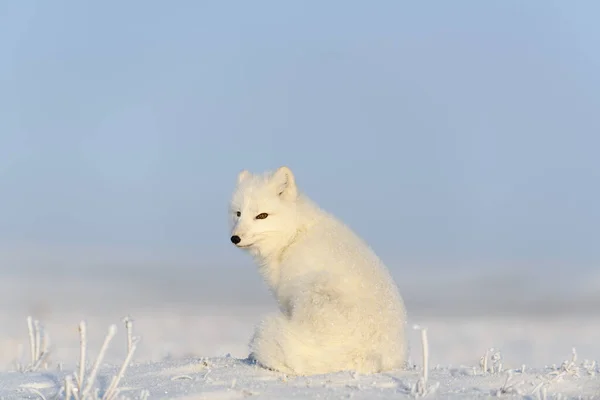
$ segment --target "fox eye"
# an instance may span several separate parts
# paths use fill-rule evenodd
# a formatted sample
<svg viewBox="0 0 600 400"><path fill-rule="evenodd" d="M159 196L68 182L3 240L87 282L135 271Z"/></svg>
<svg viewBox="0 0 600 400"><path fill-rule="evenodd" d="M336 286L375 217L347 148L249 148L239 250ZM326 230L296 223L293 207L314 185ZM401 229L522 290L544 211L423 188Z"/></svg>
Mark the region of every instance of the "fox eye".
<svg viewBox="0 0 600 400"><path fill-rule="evenodd" d="M237 211L236 214L237 217L240 217L241 216L241 212L239 211Z"/></svg>
<svg viewBox="0 0 600 400"><path fill-rule="evenodd" d="M254 218L259 219L265 219L269 216L268 215L267 213L263 213L259 214Z"/></svg>

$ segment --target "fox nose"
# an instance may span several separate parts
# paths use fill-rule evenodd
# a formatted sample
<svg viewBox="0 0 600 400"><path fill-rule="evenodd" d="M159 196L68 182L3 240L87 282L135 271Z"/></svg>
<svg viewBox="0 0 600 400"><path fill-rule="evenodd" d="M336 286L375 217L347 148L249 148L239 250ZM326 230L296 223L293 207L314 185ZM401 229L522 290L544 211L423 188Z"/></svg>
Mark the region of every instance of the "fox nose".
<svg viewBox="0 0 600 400"><path fill-rule="evenodd" d="M232 235L230 239L232 243L237 245L237 244L241 242L241 238L239 236L235 235L233 237Z"/></svg>

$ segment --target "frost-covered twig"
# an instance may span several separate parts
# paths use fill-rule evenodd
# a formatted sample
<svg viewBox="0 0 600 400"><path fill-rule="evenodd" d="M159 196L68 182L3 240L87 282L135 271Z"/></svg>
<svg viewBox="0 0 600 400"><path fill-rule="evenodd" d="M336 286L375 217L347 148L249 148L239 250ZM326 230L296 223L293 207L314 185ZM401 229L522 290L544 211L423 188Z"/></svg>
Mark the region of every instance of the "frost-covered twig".
<svg viewBox="0 0 600 400"><path fill-rule="evenodd" d="M22 366L19 361L16 362L17 368L20 372L35 372L39 369L49 356L49 339L38 320L33 320L31 316L27 316L27 322L31 356L29 365L25 367Z"/></svg>
<svg viewBox="0 0 600 400"><path fill-rule="evenodd" d="M33 320L31 316L28 316L27 319L28 328L30 345L31 361L31 365L32 365L36 362L36 358L37 350L35 346L35 333L34 329Z"/></svg>
<svg viewBox="0 0 600 400"><path fill-rule="evenodd" d="M497 373L497 374L501 373L503 369L502 360L502 356L500 351L497 351L492 354L491 358L492 364L490 371L492 374Z"/></svg>
<svg viewBox="0 0 600 400"><path fill-rule="evenodd" d="M132 335L133 319L129 316L128 316L123 319L123 321L125 324L127 336L127 352L130 352L133 346L133 339Z"/></svg>
<svg viewBox="0 0 600 400"><path fill-rule="evenodd" d="M488 364L487 366L489 354L489 350L486 350L485 354L480 358L480 366L482 370L482 374L484 374L485 375L488 371Z"/></svg>
<svg viewBox="0 0 600 400"><path fill-rule="evenodd" d="M46 400L46 397L38 390L34 388L28 388L27 390L37 395L38 395L41 400Z"/></svg>
<svg viewBox="0 0 600 400"><path fill-rule="evenodd" d="M587 374L591 376L595 376L597 372L597 362L595 361L584 360L581 365L581 367L585 370Z"/></svg>
<svg viewBox="0 0 600 400"><path fill-rule="evenodd" d="M564 376L570 376L579 377L579 368L576 364L577 358L577 353L575 347L572 350L572 356L571 360L565 360L562 364L560 368L556 368L544 376L540 376L538 377L541 381L536 385L532 391L532 395L533 394L540 398L540 396L545 399L545 395L547 387L553 383L560 381Z"/></svg>
<svg viewBox="0 0 600 400"><path fill-rule="evenodd" d="M42 350L41 349L41 338L40 325L38 320L36 320L32 323L34 323L35 337L35 359L39 361L41 354Z"/></svg>
<svg viewBox="0 0 600 400"><path fill-rule="evenodd" d="M63 390L65 394L65 400L71 400L71 398L78 400L99 400L98 390L91 391L97 378L99 368L103 360L109 345L117 330L115 325L110 326L99 353L88 375L85 375L85 364L87 348L87 330L85 322L82 321L79 326L81 348L79 372L74 374L76 382L73 381L73 376L69 375L65 379ZM109 386L104 393L101 400L115 400L119 393L118 386L125 373L126 369L130 363L136 348L138 340L131 338L128 334L128 350L127 355L122 365L117 374L113 377ZM126 325L127 329L131 332L131 320L127 320Z"/></svg>
<svg viewBox="0 0 600 400"><path fill-rule="evenodd" d="M565 360L561 365L560 369L550 372L549 375L554 375L562 377L568 375L579 377L579 368L576 363L577 359L577 353L575 347L572 350L572 356L571 360Z"/></svg>
<svg viewBox="0 0 600 400"><path fill-rule="evenodd" d="M433 385L428 387L428 372L429 354L427 332L427 328L422 328L416 325L413 329L417 329L421 330L421 337L423 360L423 366L422 375L420 379L414 385L411 390L411 394L417 397L423 397L427 395L431 394L435 392L439 386L439 382L437 382Z"/></svg>
<svg viewBox="0 0 600 400"><path fill-rule="evenodd" d="M86 359L87 337L87 332L86 325L85 321L81 321L78 328L80 335L80 353L79 372L76 377L77 381L78 393L82 393L84 386L85 363Z"/></svg>
<svg viewBox="0 0 600 400"><path fill-rule="evenodd" d="M506 379L504 385L500 388L496 390L492 390L491 394L500 397L500 396L509 394L514 395L522 395L523 391L516 386L524 383L524 380L517 383L511 383L513 376L513 370L508 370L506 374Z"/></svg>
<svg viewBox="0 0 600 400"><path fill-rule="evenodd" d="M108 348L110 342L116 333L117 329L115 325L110 325L109 329L99 353L95 361L91 370L84 389L82 393L82 398L85 398L89 395L96 378L99 367L103 359Z"/></svg>
<svg viewBox="0 0 600 400"><path fill-rule="evenodd" d="M64 385L65 399L68 400L71 398L73 391L73 383L72 376L69 375L65 377Z"/></svg>
<svg viewBox="0 0 600 400"><path fill-rule="evenodd" d="M502 357L501 352L494 349L495 348L491 348L486 350L485 354L480 358L480 365L483 376L488 373L495 374L501 373L503 370Z"/></svg>
<svg viewBox="0 0 600 400"><path fill-rule="evenodd" d="M123 378L125 371L129 364L132 358L137 346L138 340L134 340L131 346L131 348L128 352L126 357L117 375L113 377L113 378L109 387L105 393L102 399L105 400L113 400L117 396L119 392L117 388L120 381Z"/></svg>

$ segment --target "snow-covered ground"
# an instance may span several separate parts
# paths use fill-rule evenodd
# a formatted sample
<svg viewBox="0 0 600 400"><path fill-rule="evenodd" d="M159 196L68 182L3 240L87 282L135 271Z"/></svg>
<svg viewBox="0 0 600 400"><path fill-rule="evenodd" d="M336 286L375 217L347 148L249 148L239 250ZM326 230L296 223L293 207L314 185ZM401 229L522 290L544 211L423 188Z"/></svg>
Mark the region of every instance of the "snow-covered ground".
<svg viewBox="0 0 600 400"><path fill-rule="evenodd" d="M65 377L78 369L79 347L78 323L84 318L87 325L87 363L89 372L111 323L119 329L107 352L94 386L103 394L126 355L127 339L123 316L133 318L133 335L140 338L134 357L120 384L121 394L130 398L225 399L252 397L271 399L302 398L400 398L412 396L411 390L422 374L420 331L410 330L412 369L365 376L344 372L325 376L293 377L262 369L246 361L247 345L255 323L275 306L262 287L255 290L264 295L251 301L234 288L202 286L205 293L197 293L192 285L185 285L185 274L174 274L182 279L144 278L122 271L118 274L68 278L71 274L5 276L0 285L0 396L6 399L51 397L62 393ZM535 290L531 284L520 286L492 279L472 280L470 287L468 276L454 273L455 283L448 277L412 278L412 285L401 284L410 314L410 324L427 328L429 341L429 386L438 388L431 396L442 398L475 398L514 393L517 397L578 398L600 398L600 368L592 363L600 358L600 303L596 302L593 279L589 275L576 291L571 281L568 290ZM47 367L35 372L16 371L15 360L27 365L30 361L27 315L40 321L50 340L51 351ZM480 362L487 350L488 368L501 369L483 374ZM578 357L572 365L563 365L563 361L571 361L574 347ZM507 385L508 370L514 371ZM252 279L248 274L239 279Z"/></svg>

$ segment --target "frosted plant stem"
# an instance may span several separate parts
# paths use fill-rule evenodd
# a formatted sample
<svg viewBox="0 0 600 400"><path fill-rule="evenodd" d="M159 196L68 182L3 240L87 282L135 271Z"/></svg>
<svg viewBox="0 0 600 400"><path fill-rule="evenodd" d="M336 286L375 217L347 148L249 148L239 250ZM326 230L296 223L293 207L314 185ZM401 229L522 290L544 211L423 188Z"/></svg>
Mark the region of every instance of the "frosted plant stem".
<svg viewBox="0 0 600 400"><path fill-rule="evenodd" d="M46 400L45 396L38 390L34 388L29 388L29 392L30 391L35 394L39 396L41 400Z"/></svg>
<svg viewBox="0 0 600 400"><path fill-rule="evenodd" d="M127 336L127 351L130 352L133 344L132 328L133 320L129 316L125 318L124 319Z"/></svg>
<svg viewBox="0 0 600 400"><path fill-rule="evenodd" d="M137 340L132 343L132 346L125 359L118 373L112 380L110 385L108 389L103 396L103 400L112 400L118 393L117 388L120 381L124 375L125 371L129 364L135 351L137 344Z"/></svg>
<svg viewBox="0 0 600 400"><path fill-rule="evenodd" d="M96 359L88 377L86 385L82 393L82 399L86 397L89 393L95 381L99 367L104 357L111 340L115 335L117 330L116 325L112 324L109 329L99 353Z"/></svg>
<svg viewBox="0 0 600 400"><path fill-rule="evenodd" d="M486 351L483 358L482 365L483 372L484 376L486 374L488 370L488 366L487 364L488 362L489 350L486 350Z"/></svg>
<svg viewBox="0 0 600 400"><path fill-rule="evenodd" d="M34 320L34 324L35 340L35 351L36 349L35 356L35 361L39 360L41 353L40 355L41 349L41 338L40 325L38 320Z"/></svg>
<svg viewBox="0 0 600 400"><path fill-rule="evenodd" d="M74 400L79 400L80 396L78 394L74 389L73 376L69 375L65 377L65 400L70 400L72 395L76 399Z"/></svg>
<svg viewBox="0 0 600 400"><path fill-rule="evenodd" d="M49 350L49 338L45 332L43 332L42 337L42 342L41 349L40 358L45 354L47 354Z"/></svg>
<svg viewBox="0 0 600 400"><path fill-rule="evenodd" d="M17 347L17 357L15 361L15 365L16 369L20 372L24 372L25 368L24 367L21 363L20 360L22 360L23 354L23 346L22 344L18 344Z"/></svg>
<svg viewBox="0 0 600 400"><path fill-rule="evenodd" d="M71 386L68 377L65 377L64 387L65 389L65 400L70 400L71 396Z"/></svg>
<svg viewBox="0 0 600 400"><path fill-rule="evenodd" d="M428 347L427 328L422 328L421 331L422 346L423 358L423 381L424 385L426 385L428 380Z"/></svg>
<svg viewBox="0 0 600 400"><path fill-rule="evenodd" d="M41 354L41 355L32 366L29 367L29 371L33 372L38 370L41 366L46 360L48 356L48 354L49 353L45 352Z"/></svg>
<svg viewBox="0 0 600 400"><path fill-rule="evenodd" d="M49 343L49 339L44 332L43 341L43 353L42 358L44 358L44 370L48 370L49 367L48 356L50 352Z"/></svg>
<svg viewBox="0 0 600 400"><path fill-rule="evenodd" d="M80 339L80 356L79 373L77 377L77 381L79 393L81 393L83 389L84 377L85 372L86 350L87 344L86 325L85 321L81 321L79 325Z"/></svg>
<svg viewBox="0 0 600 400"><path fill-rule="evenodd" d="M432 387L428 387L429 359L429 352L427 332L427 328L424 328L416 325L412 328L421 330L422 358L423 356L423 368L422 375L416 383L412 388L411 393L416 396L420 396L422 397L434 392L440 384L438 383Z"/></svg>
<svg viewBox="0 0 600 400"><path fill-rule="evenodd" d="M32 365L36 362L35 356L36 352L35 343L35 338L34 334L33 321L31 316L28 316L27 319L29 335L30 344L31 358L31 365Z"/></svg>

